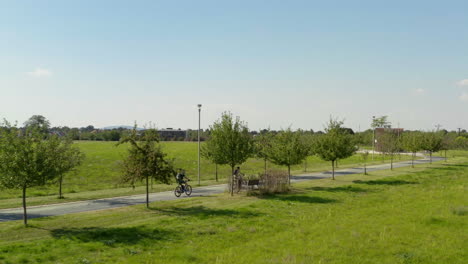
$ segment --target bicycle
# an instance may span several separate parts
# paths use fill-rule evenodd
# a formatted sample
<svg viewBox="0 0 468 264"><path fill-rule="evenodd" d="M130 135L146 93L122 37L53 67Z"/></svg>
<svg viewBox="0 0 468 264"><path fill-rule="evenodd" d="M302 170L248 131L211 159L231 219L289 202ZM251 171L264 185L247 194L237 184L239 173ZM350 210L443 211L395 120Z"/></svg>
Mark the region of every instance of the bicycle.
<svg viewBox="0 0 468 264"><path fill-rule="evenodd" d="M184 183L179 185L175 188L174 193L176 197L180 197L182 193L184 193L188 196L190 196L192 192L192 187L186 182Z"/></svg>

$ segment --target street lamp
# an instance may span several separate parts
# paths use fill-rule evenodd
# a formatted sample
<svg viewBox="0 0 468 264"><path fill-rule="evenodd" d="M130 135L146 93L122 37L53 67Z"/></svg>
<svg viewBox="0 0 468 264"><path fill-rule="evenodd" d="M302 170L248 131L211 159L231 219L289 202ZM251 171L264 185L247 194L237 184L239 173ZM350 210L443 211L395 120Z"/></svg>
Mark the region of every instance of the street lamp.
<svg viewBox="0 0 468 264"><path fill-rule="evenodd" d="M375 144L375 127L374 123L375 119L375 116L372 116L372 119L373 123L372 121L373 133L373 148L372 157L372 161L374 160Z"/></svg>
<svg viewBox="0 0 468 264"><path fill-rule="evenodd" d="M197 106L198 106L199 119L198 126L198 185L200 185L200 126L201 114L201 110L202 104L198 104Z"/></svg>

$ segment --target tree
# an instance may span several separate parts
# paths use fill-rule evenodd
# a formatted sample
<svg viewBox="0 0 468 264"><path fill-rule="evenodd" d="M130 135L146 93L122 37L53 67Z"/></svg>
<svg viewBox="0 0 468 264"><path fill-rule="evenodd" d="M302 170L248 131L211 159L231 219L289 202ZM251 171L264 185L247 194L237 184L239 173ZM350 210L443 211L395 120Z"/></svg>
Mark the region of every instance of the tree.
<svg viewBox="0 0 468 264"><path fill-rule="evenodd" d="M440 149L440 150L444 150L445 162L447 162L447 152L448 150L453 148L454 147L455 139L454 137L447 133L446 134L446 129L443 134L442 132L442 145Z"/></svg>
<svg viewBox="0 0 468 264"><path fill-rule="evenodd" d="M391 170L393 170L393 164L394 156L396 152L399 152L400 148L400 140L398 135L392 131L391 130L389 131L385 131L380 137L380 143L383 154L387 154L390 158L391 164Z"/></svg>
<svg viewBox="0 0 468 264"><path fill-rule="evenodd" d="M30 126L23 130L11 125L6 120L3 124L4 128L0 130L0 185L10 189L22 189L22 194L23 216L24 225L27 226L27 216L26 199L27 189L32 187L41 186L52 180L56 177L56 167L57 163L53 160L56 156L57 148L56 142L45 137L41 127L35 126Z"/></svg>
<svg viewBox="0 0 468 264"><path fill-rule="evenodd" d="M263 160L264 162L264 174L268 173L267 172L267 162L269 157L268 156L269 150L271 149L273 134L268 130L263 131L254 137L254 147L255 151L254 152L256 157Z"/></svg>
<svg viewBox="0 0 468 264"><path fill-rule="evenodd" d="M44 133L46 133L48 132L50 127L50 123L44 116L40 115L33 115L25 122L24 123L25 128L35 128Z"/></svg>
<svg viewBox="0 0 468 264"><path fill-rule="evenodd" d="M430 156L430 162L432 165L432 154L442 149L442 141L443 141L442 137L439 133L432 131L431 132L427 132L423 134L422 141L422 149L429 152Z"/></svg>
<svg viewBox="0 0 468 264"><path fill-rule="evenodd" d="M364 164L364 175L367 175L367 162L369 154L369 152L370 151L366 150L362 152L361 151L361 156L363 160Z"/></svg>
<svg viewBox="0 0 468 264"><path fill-rule="evenodd" d="M371 124L371 127L375 129L376 128L390 128L391 126L391 122L388 121L388 116L383 116L379 117L373 118L373 120Z"/></svg>
<svg viewBox="0 0 468 264"><path fill-rule="evenodd" d="M407 132L402 135L402 145L403 149L412 153L412 168L414 168L414 160L417 152L421 150L422 150L422 134L419 132Z"/></svg>
<svg viewBox="0 0 468 264"><path fill-rule="evenodd" d="M210 128L211 136L207 143L208 144L212 144L212 148L213 152L211 153L219 164L225 164L231 166L230 186L231 197L234 191L233 187L234 179L232 176L234 172L234 167L243 163L253 154L254 148L253 140L250 134L247 126L239 117L233 118L232 114L228 112L224 112L221 117L221 119L216 121Z"/></svg>
<svg viewBox="0 0 468 264"><path fill-rule="evenodd" d="M145 181L146 187L146 205L149 209L149 182L150 178L161 183L169 184L171 178L175 175L175 171L173 167L172 162L167 159L159 144L159 137L156 129L146 129L142 135L138 135L136 125L129 135L121 139L118 145L126 143L130 143L130 147L128 151L128 156L123 163L123 170L124 174L122 180L133 184L137 181Z"/></svg>
<svg viewBox="0 0 468 264"><path fill-rule="evenodd" d="M73 146L73 141L70 139L60 139L56 136L52 136L49 140L55 145L53 148L57 150L53 153L54 171L56 175L56 178L59 184L59 199L64 198L62 193L62 189L63 179L66 173L71 171L81 164L85 156L79 149Z"/></svg>
<svg viewBox="0 0 468 264"><path fill-rule="evenodd" d="M215 164L215 178L218 183L218 165L223 164L223 160L221 155L215 155L220 152L215 148L219 147L212 141L208 141L202 146L201 151L201 153L202 157L203 157Z"/></svg>
<svg viewBox="0 0 468 264"><path fill-rule="evenodd" d="M357 149L354 143L352 136L346 133L342 128L343 122L335 120L331 118L325 130L326 133L317 138L315 145L315 153L323 160L332 162L332 178L334 181L335 167L335 161L338 159L344 159L348 157L352 156Z"/></svg>
<svg viewBox="0 0 468 264"><path fill-rule="evenodd" d="M281 131L273 137L271 142L271 146L268 150L267 155L270 160L275 164L285 166L287 166L288 170L288 181L290 185L291 175L290 170L291 166L299 164L308 156L309 152L309 148L301 137L301 131L293 132L289 127L288 129Z"/></svg>

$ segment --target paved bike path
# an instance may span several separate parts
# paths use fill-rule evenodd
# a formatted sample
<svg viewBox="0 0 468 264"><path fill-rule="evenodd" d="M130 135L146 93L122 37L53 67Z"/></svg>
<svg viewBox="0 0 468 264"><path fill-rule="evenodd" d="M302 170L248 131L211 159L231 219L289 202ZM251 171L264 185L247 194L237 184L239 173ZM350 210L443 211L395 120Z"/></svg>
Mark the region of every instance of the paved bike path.
<svg viewBox="0 0 468 264"><path fill-rule="evenodd" d="M29 219L33 218L62 215L67 214L108 209L121 207L140 204L144 204L146 200L146 194L139 194L130 196L99 199L58 204L36 206L32 206L27 208ZM194 188L191 197L207 196L222 193L227 189L227 184L221 184ZM17 220L21 220L23 216L23 208L13 208L11 209L0 209L0 222ZM301 175L292 176L291 183L309 180L331 178L331 170L326 172L299 174ZM186 198L185 194L179 198L175 197L173 191L165 191L167 192L150 193L149 198L151 202L158 201L172 200ZM363 167L349 168L335 171L335 177L346 175L363 173ZM367 166L367 172L390 169L390 164ZM402 162L395 162L392 167L396 168L411 166L411 161L406 161ZM415 165L420 164L429 163L429 159L426 158L414 161ZM439 157L433 157L433 161L439 161L444 159Z"/></svg>

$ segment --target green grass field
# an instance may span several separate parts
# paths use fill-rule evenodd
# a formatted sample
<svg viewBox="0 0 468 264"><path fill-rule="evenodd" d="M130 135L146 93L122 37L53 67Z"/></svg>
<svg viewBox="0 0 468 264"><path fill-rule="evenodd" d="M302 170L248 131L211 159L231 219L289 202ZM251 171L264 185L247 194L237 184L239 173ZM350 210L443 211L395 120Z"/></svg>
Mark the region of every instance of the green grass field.
<svg viewBox="0 0 468 264"><path fill-rule="evenodd" d="M446 163L439 162L431 165L418 165L415 169L401 168L391 171L379 171L367 176L361 175L349 175L340 177L335 181L327 179L309 181L293 185L292 193L265 196L243 195L232 197L225 195L152 203L150 209L138 206L30 220L31 227L23 227L21 221L0 223L0 263L373 263L466 263L468 259L468 238L467 234L468 198L466 192L468 177L468 152L456 152L457 158L452 158Z"/></svg>
<svg viewBox="0 0 468 264"><path fill-rule="evenodd" d="M120 165L127 153L128 145L116 146L116 142L85 141L80 141L76 144L86 155L86 159L78 169L65 177L63 188L65 199L58 200L58 185L50 185L28 189L28 205L36 205L92 199L129 195L143 193L144 189L141 184L134 191L128 185L120 183L119 179L121 174ZM192 179L192 186L197 184L197 142L162 142L163 149L174 162L176 167L186 169L187 176ZM0 208L21 207L21 190L1 190L0 195ZM201 159L201 185L215 184L215 165L205 159ZM242 171L247 175L255 175L263 171L264 164L262 160L252 158L242 165ZM330 163L321 160L317 157L312 156L307 158L307 171L310 172L331 170ZM343 168L357 166L361 166L363 161L359 154L339 162L339 167ZM218 166L219 181L223 183L231 173L229 166ZM153 184L152 192L171 190L175 185ZM304 172L305 165L292 166L292 173L296 174ZM268 169L286 169L268 162ZM376 156L373 164L382 164L382 158ZM407 155L399 158L397 156L395 161L409 159Z"/></svg>

